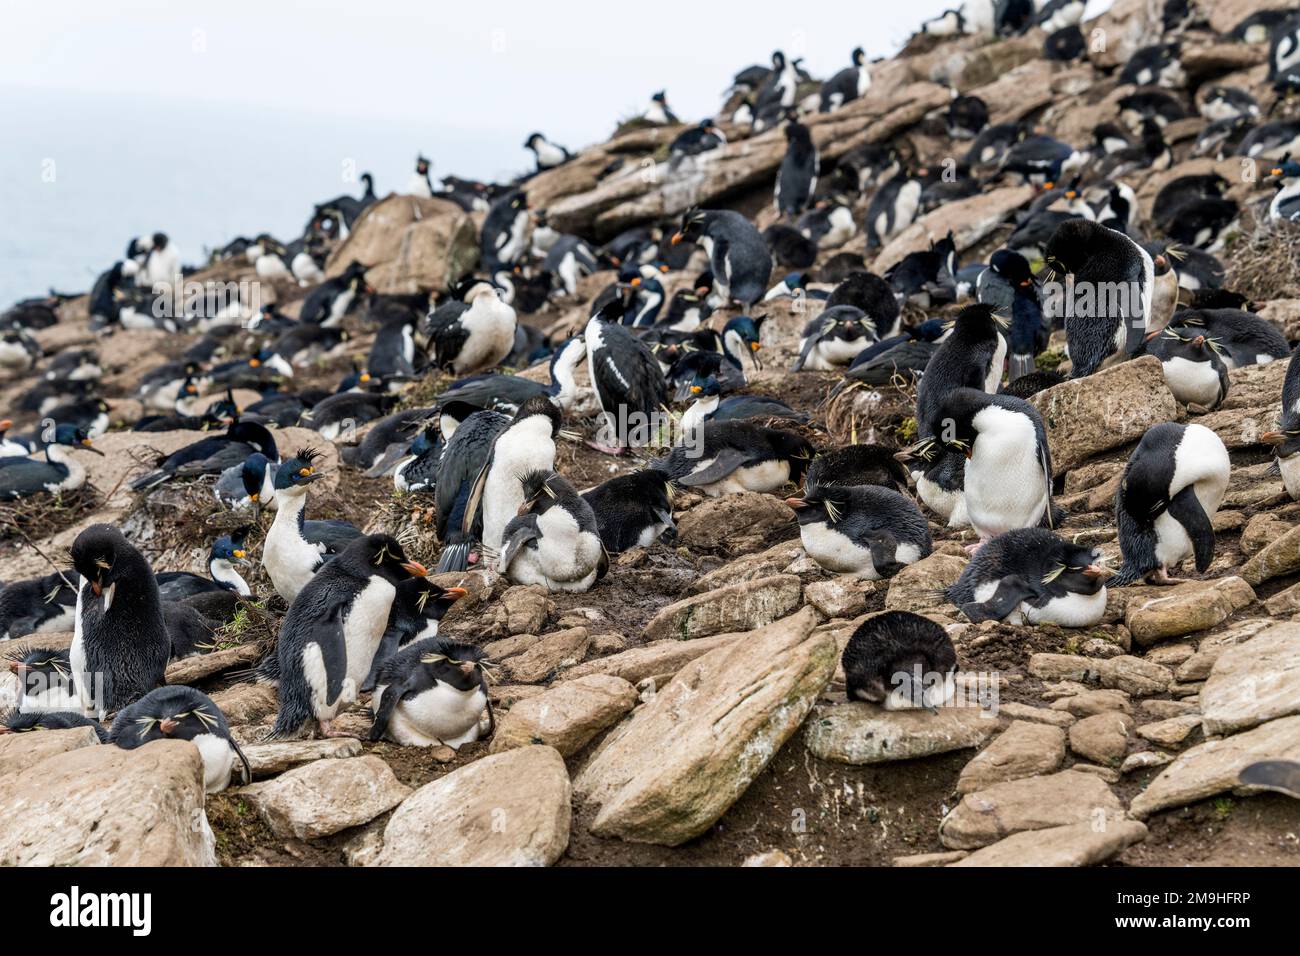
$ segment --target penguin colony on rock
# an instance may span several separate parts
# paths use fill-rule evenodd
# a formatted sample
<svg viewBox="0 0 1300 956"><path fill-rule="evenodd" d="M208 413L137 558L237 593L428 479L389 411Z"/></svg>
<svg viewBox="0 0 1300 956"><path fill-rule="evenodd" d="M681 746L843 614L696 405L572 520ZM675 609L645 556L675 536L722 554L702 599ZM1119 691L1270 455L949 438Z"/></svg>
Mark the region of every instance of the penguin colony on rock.
<svg viewBox="0 0 1300 956"><path fill-rule="evenodd" d="M469 614L439 633L470 571L559 593L606 589L615 556L673 541L683 502L755 493L786 501L804 554L827 575L884 580L933 553L937 536L968 538L971 558L958 579L934 598L974 622L1090 628L1104 618L1109 588L1208 570L1232 461L1213 429L1183 420L1153 424L1131 450L1114 498L1119 560L1070 538L1037 391L1149 354L1159 362L1174 399L1202 414L1227 400L1232 370L1289 359L1277 427L1258 438L1274 448L1285 491L1300 499L1300 376L1288 337L1227 285L1222 260L1248 215L1279 236L1300 220L1300 128L1289 98L1300 89L1300 10L1248 20L1220 42L1265 45L1274 102L1182 67L1182 44L1209 29L1194 4L1168 2L1164 33L1117 68L1115 110L1076 142L1056 139L1039 126L1056 104L1021 114L967 92L908 128L843 149L824 130L879 93L862 48L822 84L781 52L738 73L719 114L683 125L660 90L638 123L667 129L664 177L705 177L717 157L750 137L781 145L752 216L713 200L612 234L536 206L537 185L576 155L537 131L526 140L537 170L508 184L434 177L423 155L401 195L440 198L481 216L477 268L435 292L379 294L368 265L331 256L380 199L368 173L362 191L317 203L301 238L239 237L214 254L214 265L251 271L281 292L275 304L238 303L226 312L155 315L153 286L187 273L166 234L135 238L86 297L90 329L105 340L146 330L179 333L179 350L129 383L142 416L124 423L95 347L44 354L38 332L68 319L68 295L25 300L1 316L0 365L18 387L0 429L0 500L40 502L87 485L87 457L112 422L143 432L195 432L128 480L139 496L163 495L174 484L211 483L213 511L232 513L231 530L206 543L206 573L155 569L125 529L96 523L77 534L67 563L0 589L0 640L72 630L69 652L29 645L9 659L19 686L4 731L92 725L105 741L130 750L167 737L196 743L210 793L250 776L249 763L216 702L198 689L165 683L169 660L211 651L218 631L257 601L278 620L276 645L249 676L276 686L274 737L347 734L339 718L365 704L374 718L368 737L412 747L463 746L493 734L491 666ZM957 659L946 629L920 615L892 610L862 623L843 652L847 696L893 708L937 708L953 697ZM1079 0L1015 4L973 0L922 25L922 44L1040 31L1046 60L1077 62L1087 54ZM334 514L317 495L324 457L318 449L285 447L285 427L312 428L360 481L430 515L436 551L399 527L384 534L363 506ZM905 389L915 400L906 445L833 440L824 403L808 410L797 383L811 380L831 402ZM1030 187L1005 221L978 235L934 212L1008 184ZM1191 155L1238 159L1255 174L1236 184L1213 172L1162 175ZM605 480L588 487L572 467L577 449L601 462ZM947 135L956 167L916 145ZM1205 123L1193 145L1171 127L1199 113ZM786 372L763 368L770 352L794 357ZM303 385L321 367L334 378Z"/></svg>

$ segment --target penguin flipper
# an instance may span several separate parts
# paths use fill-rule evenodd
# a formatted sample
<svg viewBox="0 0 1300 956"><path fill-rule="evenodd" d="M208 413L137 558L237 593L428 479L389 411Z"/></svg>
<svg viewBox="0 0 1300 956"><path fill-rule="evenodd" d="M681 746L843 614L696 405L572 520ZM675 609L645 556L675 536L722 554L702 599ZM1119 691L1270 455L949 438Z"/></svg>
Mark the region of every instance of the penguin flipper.
<svg viewBox="0 0 1300 956"><path fill-rule="evenodd" d="M1188 486L1172 498L1167 509L1168 514L1182 525L1192 542L1196 569L1200 572L1206 571L1213 559L1215 543L1215 537L1212 525L1195 494L1194 486Z"/></svg>
<svg viewBox="0 0 1300 956"><path fill-rule="evenodd" d="M699 471L684 476L678 479L678 483L688 487L709 485L722 480L730 475L749 460L743 452L732 448L723 448L717 455L711 464Z"/></svg>
<svg viewBox="0 0 1300 956"><path fill-rule="evenodd" d="M410 673L399 683L389 685L385 688L380 706L376 712L368 738L373 742L377 742L383 739L396 706L413 687Z"/></svg>
<svg viewBox="0 0 1300 956"><path fill-rule="evenodd" d="M1038 597L1038 592L1019 575L1011 575L1001 579L993 595L983 602L971 602L961 605L960 609L973 624L989 620L1000 621L1007 617L1023 602Z"/></svg>
<svg viewBox="0 0 1300 956"><path fill-rule="evenodd" d="M500 554L498 566L499 571L504 574L521 549L529 543L541 539L541 534L535 513L513 518L503 531L504 543Z"/></svg>
<svg viewBox="0 0 1300 956"><path fill-rule="evenodd" d="M1246 767L1238 774L1238 780L1241 784L1270 790L1300 799L1300 762L1280 759L1257 762Z"/></svg>
<svg viewBox="0 0 1300 956"><path fill-rule="evenodd" d="M888 578L893 576L903 569L904 565L896 560L898 541L893 535L883 532L871 536L868 542L873 565L882 578Z"/></svg>
<svg viewBox="0 0 1300 956"><path fill-rule="evenodd" d="M251 766L246 756L232 735L227 740L242 764L242 769L241 776L243 784L247 785L252 782L252 775Z"/></svg>

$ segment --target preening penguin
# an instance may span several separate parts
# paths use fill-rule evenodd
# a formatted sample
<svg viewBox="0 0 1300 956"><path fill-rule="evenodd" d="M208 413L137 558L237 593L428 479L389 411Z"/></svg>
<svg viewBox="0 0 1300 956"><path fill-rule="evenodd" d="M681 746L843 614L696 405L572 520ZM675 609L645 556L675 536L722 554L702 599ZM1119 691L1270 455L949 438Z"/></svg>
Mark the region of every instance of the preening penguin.
<svg viewBox="0 0 1300 956"><path fill-rule="evenodd" d="M911 612L890 611L871 618L858 627L847 643L842 658L848 698L880 704L889 710L916 709L934 710L951 700L955 693L956 651L947 633L939 624Z"/></svg>
<svg viewBox="0 0 1300 956"><path fill-rule="evenodd" d="M592 506L563 477L551 471L535 471L524 475L521 481L524 497L517 514L505 527L497 570L517 584L539 584L551 590L585 592L607 568L608 563Z"/></svg>
<svg viewBox="0 0 1300 956"><path fill-rule="evenodd" d="M526 400L507 427L496 436L489 457L475 480L468 499L461 528L462 534L471 535L475 522L482 520L482 545L499 555L505 543L504 531L526 500L521 477L534 472L555 470L555 442L561 423L560 409L548 398L536 397Z"/></svg>
<svg viewBox="0 0 1300 956"><path fill-rule="evenodd" d="M1082 297L1079 306L1065 310L1064 324L1072 367L1071 378L1082 378L1095 372L1112 359L1123 360L1136 354L1147 331L1155 279L1155 265L1149 253L1125 234L1086 219L1073 219L1061 224L1046 245L1044 260L1058 282L1073 274L1074 288ZM1068 284L1050 314L1057 315L1063 297L1071 294ZM1092 307L1085 306L1088 295L1092 297Z"/></svg>
<svg viewBox="0 0 1300 956"><path fill-rule="evenodd" d="M837 573L853 575L872 580L891 577L905 566L931 554L932 542L928 524L911 499L890 488L870 485L820 485L811 482L803 498L791 498L786 501L796 512L805 553L823 568Z"/></svg>
<svg viewBox="0 0 1300 956"><path fill-rule="evenodd" d="M384 534L357 538L308 582L291 606L281 626L277 643L280 709L270 736L280 739L297 735L308 721L314 718L326 736L336 735L331 724L340 709L356 700L357 691L366 677L386 629L397 584L413 576L424 577L428 571L416 562L408 561L396 540Z"/></svg>
<svg viewBox="0 0 1300 956"><path fill-rule="evenodd" d="M653 466L677 484L697 490L711 497L747 491L773 493L789 482L799 483L815 451L810 442L794 432L764 427L744 421L707 421L697 430L691 443L675 447L669 455L656 461Z"/></svg>
<svg viewBox="0 0 1300 956"><path fill-rule="evenodd" d="M109 742L123 749L132 750L157 740L189 740L198 748L204 767L205 794L219 793L228 787L237 759L240 765L241 780L245 785L251 782L251 766L232 735L224 714L208 696L193 688L181 685L169 685L154 690L122 710L117 716L109 733Z"/></svg>
<svg viewBox="0 0 1300 956"><path fill-rule="evenodd" d="M745 216L732 210L712 210L692 209L684 215L680 229L672 238L672 245L685 241L698 242L709 257L713 278L713 293L710 304L716 308L734 300L747 309L762 298L768 289L772 266L771 254L761 234Z"/></svg>
<svg viewBox="0 0 1300 956"><path fill-rule="evenodd" d="M1077 628L1094 626L1103 618L1107 602L1105 580L1108 574L1100 550L1073 544L1043 528L1020 528L993 538L975 554L955 584L944 593L973 622L999 620L1018 625L1048 623Z"/></svg>
<svg viewBox="0 0 1300 956"><path fill-rule="evenodd" d="M675 529L672 513L672 487L661 472L650 468L617 476L582 494L594 513L601 542L608 553L615 554L637 547L648 547L665 534Z"/></svg>
<svg viewBox="0 0 1300 956"><path fill-rule="evenodd" d="M455 748L489 736L494 732L495 725L484 668L487 656L480 648L446 639L430 638L411 644L389 659L380 670L372 703L375 717L370 733L372 742L387 738L404 746L425 747L445 745Z"/></svg>
<svg viewBox="0 0 1300 956"><path fill-rule="evenodd" d="M73 643L70 653L73 677L83 710L101 719L164 683L166 666L171 655L171 645L163 616L158 587L149 561L113 526L96 523L80 533L70 549L74 569L81 575Z"/></svg>
<svg viewBox="0 0 1300 956"><path fill-rule="evenodd" d="M1124 562L1113 582L1117 587L1145 579L1157 584L1176 583L1168 573L1191 556L1199 573L1205 571L1213 559L1215 540L1212 520L1223 501L1230 477L1230 460L1222 440L1211 430L1199 424L1162 423L1149 428L1127 463L1116 502L1117 525Z"/></svg>

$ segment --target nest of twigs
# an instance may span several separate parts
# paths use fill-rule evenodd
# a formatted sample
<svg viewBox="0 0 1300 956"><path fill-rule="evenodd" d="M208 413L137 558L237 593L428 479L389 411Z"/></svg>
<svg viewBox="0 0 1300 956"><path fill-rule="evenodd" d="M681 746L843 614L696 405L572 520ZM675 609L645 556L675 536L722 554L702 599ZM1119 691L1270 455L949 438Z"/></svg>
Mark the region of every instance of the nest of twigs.
<svg viewBox="0 0 1300 956"><path fill-rule="evenodd" d="M428 564L433 563L440 549L436 534L436 513L433 493L416 492L405 494L395 494L379 504L369 527L372 532L392 535L401 545L407 557Z"/></svg>
<svg viewBox="0 0 1300 956"><path fill-rule="evenodd" d="M1222 257L1226 266L1225 286L1255 302L1263 302L1279 299L1300 297L1300 225L1289 223L1271 223L1265 219L1261 220L1255 209L1244 209L1241 216L1241 231L1230 240Z"/></svg>
<svg viewBox="0 0 1300 956"><path fill-rule="evenodd" d="M88 481L79 489L53 494L44 493L0 503L0 540L24 539L37 540L46 539L76 525L94 512L102 503L103 495Z"/></svg>
<svg viewBox="0 0 1300 956"><path fill-rule="evenodd" d="M848 386L828 402L825 411L826 427L832 444L877 443L889 445L907 445L915 438L915 384L896 375L893 385L878 387L857 383Z"/></svg>

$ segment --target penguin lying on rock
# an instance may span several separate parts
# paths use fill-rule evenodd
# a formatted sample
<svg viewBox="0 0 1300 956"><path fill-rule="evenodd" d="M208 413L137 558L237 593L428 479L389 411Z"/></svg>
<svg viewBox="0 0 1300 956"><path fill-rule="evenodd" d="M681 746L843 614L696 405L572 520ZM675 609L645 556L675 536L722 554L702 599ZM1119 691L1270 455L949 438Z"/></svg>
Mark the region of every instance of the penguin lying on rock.
<svg viewBox="0 0 1300 956"><path fill-rule="evenodd" d="M304 586L282 622L277 643L279 712L269 737L282 739L298 735L310 720L316 719L324 736L338 736L331 724L340 710L355 701L386 630L397 584L413 576L424 577L428 571L420 564L407 560L398 541L383 534L358 538L332 560Z"/></svg>
<svg viewBox="0 0 1300 956"><path fill-rule="evenodd" d="M795 509L805 553L823 568L837 573L854 575L870 580L892 577L905 566L931 554L932 542L928 524L911 499L889 488L874 486L813 485L810 481L808 490L802 498L789 498L786 503Z"/></svg>
<svg viewBox="0 0 1300 956"><path fill-rule="evenodd" d="M0 590L0 641L15 639L34 633L65 632L75 627L77 592L75 571L64 572L55 572L40 578L10 582Z"/></svg>
<svg viewBox="0 0 1300 956"><path fill-rule="evenodd" d="M999 535L978 551L945 596L973 622L1000 620L1015 625L1048 623L1077 628L1090 627L1100 622L1106 610L1106 570L1099 550L1070 543L1044 528L1021 528Z"/></svg>
<svg viewBox="0 0 1300 956"><path fill-rule="evenodd" d="M123 749L132 750L156 740L189 740L198 748L203 763L205 794L218 793L228 788L236 760L240 761L242 783L249 784L252 777L250 764L232 735L224 714L208 696L193 688L180 684L157 688L119 713L110 730L109 742Z"/></svg>
<svg viewBox="0 0 1300 956"><path fill-rule="evenodd" d="M887 710L920 709L934 710L951 700L955 693L956 654L952 641L942 626L917 614L901 611L889 611L871 618L858 627L847 643L841 659L846 679L846 693L850 700L861 700L883 705Z"/></svg>
<svg viewBox="0 0 1300 956"><path fill-rule="evenodd" d="M491 736L496 727L484 671L485 653L478 647L443 639L431 638L411 644L390 658L380 670L372 702L375 717L369 739L376 741L387 738L405 746L428 747L445 745L457 749L465 744Z"/></svg>
<svg viewBox="0 0 1300 956"><path fill-rule="evenodd" d="M95 731L100 743L108 743L108 731L98 722L78 712L73 711L55 712L22 712L15 710L0 718L0 735L8 733L20 733L34 731L72 729L80 727L90 727Z"/></svg>

